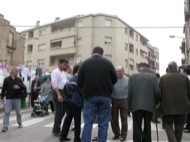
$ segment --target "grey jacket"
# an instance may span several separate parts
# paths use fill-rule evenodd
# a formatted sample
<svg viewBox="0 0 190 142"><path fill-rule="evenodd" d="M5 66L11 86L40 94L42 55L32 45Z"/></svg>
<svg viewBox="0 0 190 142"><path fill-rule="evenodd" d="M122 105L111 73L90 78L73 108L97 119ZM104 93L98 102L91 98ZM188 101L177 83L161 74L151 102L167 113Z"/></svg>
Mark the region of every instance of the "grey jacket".
<svg viewBox="0 0 190 142"><path fill-rule="evenodd" d="M153 112L156 104L159 102L160 98L160 89L156 77L150 74L145 72L140 72L142 73L134 74L129 78L128 95L128 101L129 109L132 113L133 112L140 110L143 110L151 112Z"/></svg>

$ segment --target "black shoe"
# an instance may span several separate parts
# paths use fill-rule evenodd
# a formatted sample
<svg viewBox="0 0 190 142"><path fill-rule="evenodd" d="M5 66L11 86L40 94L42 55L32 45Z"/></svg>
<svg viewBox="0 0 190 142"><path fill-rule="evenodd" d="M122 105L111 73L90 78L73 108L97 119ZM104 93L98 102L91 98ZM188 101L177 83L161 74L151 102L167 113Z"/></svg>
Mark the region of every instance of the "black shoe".
<svg viewBox="0 0 190 142"><path fill-rule="evenodd" d="M91 140L94 141L98 141L98 137L95 137Z"/></svg>
<svg viewBox="0 0 190 142"><path fill-rule="evenodd" d="M112 140L116 140L119 139L119 136L114 135L112 139Z"/></svg>
<svg viewBox="0 0 190 142"><path fill-rule="evenodd" d="M74 138L74 141L72 142L81 142L81 139L79 138Z"/></svg>
<svg viewBox="0 0 190 142"><path fill-rule="evenodd" d="M60 135L60 131L56 132L57 131L52 131L52 133L55 137L59 137Z"/></svg>
<svg viewBox="0 0 190 142"><path fill-rule="evenodd" d="M190 129L185 129L187 130L183 130L184 133L190 133Z"/></svg>
<svg viewBox="0 0 190 142"><path fill-rule="evenodd" d="M125 141L127 139L123 137L124 138L120 138L120 141Z"/></svg>
<svg viewBox="0 0 190 142"><path fill-rule="evenodd" d="M71 139L69 138L59 138L59 140L60 142L71 141Z"/></svg>

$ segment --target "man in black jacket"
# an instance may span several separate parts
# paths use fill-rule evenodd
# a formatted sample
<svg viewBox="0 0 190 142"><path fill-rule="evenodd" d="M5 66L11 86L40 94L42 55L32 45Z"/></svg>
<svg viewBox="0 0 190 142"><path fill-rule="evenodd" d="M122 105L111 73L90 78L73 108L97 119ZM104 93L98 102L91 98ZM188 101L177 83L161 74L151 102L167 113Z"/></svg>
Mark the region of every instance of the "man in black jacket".
<svg viewBox="0 0 190 142"><path fill-rule="evenodd" d="M102 48L100 47L95 47L92 53L92 57L84 61L81 66L79 70L78 77L78 82L77 80L78 87L82 89L84 100L84 112L83 110L84 123L85 123L82 135L82 142L90 142L91 140L91 136L92 126L95 118L96 112L98 116L98 124L99 128L98 133L98 140L102 142L106 142L107 138L108 122L109 122L110 114L110 99L113 88L113 86L117 81L117 77L115 69L112 63L108 60L102 57L104 52Z"/></svg>
<svg viewBox="0 0 190 142"><path fill-rule="evenodd" d="M22 87L25 88L27 87L23 84L23 83L21 79L17 77L18 73L18 69L17 67L13 67L11 70L11 75L4 80L3 86L1 94L1 101L4 105L4 112L3 123L3 127L2 132L6 132L8 131L9 121L10 111L11 113L12 108L14 108L16 112L17 121L18 125L18 128L22 128L22 123L20 111L20 100L21 102L20 95ZM6 96L6 101L5 101L4 97L5 98Z"/></svg>

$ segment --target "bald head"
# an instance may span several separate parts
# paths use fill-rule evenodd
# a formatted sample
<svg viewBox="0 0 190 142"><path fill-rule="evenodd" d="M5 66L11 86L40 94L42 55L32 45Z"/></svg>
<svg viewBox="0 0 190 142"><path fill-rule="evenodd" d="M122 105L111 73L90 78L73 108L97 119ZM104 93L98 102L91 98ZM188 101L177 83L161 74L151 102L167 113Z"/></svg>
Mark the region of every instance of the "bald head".
<svg viewBox="0 0 190 142"><path fill-rule="evenodd" d="M122 77L124 73L124 68L121 66L117 66L116 69L117 76L118 78L122 78Z"/></svg>

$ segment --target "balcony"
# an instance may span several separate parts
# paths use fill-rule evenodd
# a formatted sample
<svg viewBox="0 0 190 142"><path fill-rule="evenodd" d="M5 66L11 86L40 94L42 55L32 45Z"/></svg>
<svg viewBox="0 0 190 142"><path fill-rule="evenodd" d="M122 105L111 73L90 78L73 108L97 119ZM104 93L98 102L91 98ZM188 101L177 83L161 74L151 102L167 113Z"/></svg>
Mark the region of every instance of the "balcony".
<svg viewBox="0 0 190 142"><path fill-rule="evenodd" d="M77 50L76 51L76 47L73 47L63 48L59 46L57 47L51 48L50 51L49 55L52 56L64 55L71 54L76 54Z"/></svg>

